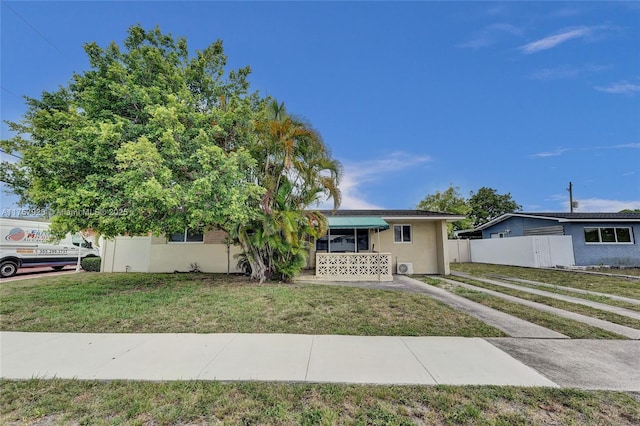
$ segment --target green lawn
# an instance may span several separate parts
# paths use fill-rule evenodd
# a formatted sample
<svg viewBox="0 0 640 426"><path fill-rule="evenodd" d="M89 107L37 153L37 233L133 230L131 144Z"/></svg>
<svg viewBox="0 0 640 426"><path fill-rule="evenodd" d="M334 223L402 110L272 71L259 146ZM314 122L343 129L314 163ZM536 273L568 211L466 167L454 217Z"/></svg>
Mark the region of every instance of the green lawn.
<svg viewBox="0 0 640 426"><path fill-rule="evenodd" d="M320 384L234 383L204 382L135 382L113 381L109 382L64 380L0 381L0 424L86 424L99 425L116 424L131 425L154 424L214 424L342 425L347 424L374 425L446 424L522 425L549 424L576 425L590 424L635 425L640 424L640 401L631 394L619 392L594 392L564 389L475 386L462 387L442 386L375 386Z"/></svg>
<svg viewBox="0 0 640 426"><path fill-rule="evenodd" d="M0 289L1 330L6 331L73 332L130 332L157 333L166 332L219 333L226 332L429 336L505 336L502 332L487 325L478 320L422 295L380 290L305 284L292 285L271 283L260 285L249 283L244 277L206 274L127 274L85 273L3 283Z"/></svg>
<svg viewBox="0 0 640 426"><path fill-rule="evenodd" d="M640 299L640 280L634 279L627 279L618 277L566 271L542 269L477 263L451 263L451 270L458 271L487 278L493 275L501 275L575 288Z"/></svg>

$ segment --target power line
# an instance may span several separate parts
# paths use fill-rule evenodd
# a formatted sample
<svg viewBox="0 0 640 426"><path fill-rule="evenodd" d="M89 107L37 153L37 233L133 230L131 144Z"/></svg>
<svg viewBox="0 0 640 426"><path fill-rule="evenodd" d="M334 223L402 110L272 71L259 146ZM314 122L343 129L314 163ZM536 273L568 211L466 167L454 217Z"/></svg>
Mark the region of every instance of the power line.
<svg viewBox="0 0 640 426"><path fill-rule="evenodd" d="M5 153L3 154L9 155L22 160L23 159L22 157L5 151L1 149L0 148L0 152Z"/></svg>
<svg viewBox="0 0 640 426"><path fill-rule="evenodd" d="M51 46L59 52L59 53L64 55L64 53L45 36L32 25L14 9L10 6L9 5L6 1L2 0L1 3L5 6L11 11L36 33Z"/></svg>
<svg viewBox="0 0 640 426"><path fill-rule="evenodd" d="M3 90L9 94L18 98L22 98L18 95L17 95L8 89L6 88L2 85L1 88Z"/></svg>

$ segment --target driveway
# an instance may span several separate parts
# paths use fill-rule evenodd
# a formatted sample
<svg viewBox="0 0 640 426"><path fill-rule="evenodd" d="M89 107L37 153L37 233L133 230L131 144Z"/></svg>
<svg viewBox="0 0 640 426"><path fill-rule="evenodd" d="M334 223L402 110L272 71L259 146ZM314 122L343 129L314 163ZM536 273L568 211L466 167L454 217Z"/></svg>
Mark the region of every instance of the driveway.
<svg viewBox="0 0 640 426"><path fill-rule="evenodd" d="M488 338L486 340L518 360L531 367L562 387L570 387L575 388L632 391L640 391L640 341L626 340L552 340L530 339Z"/></svg>
<svg viewBox="0 0 640 426"><path fill-rule="evenodd" d="M48 276L61 275L75 273L75 265L70 265L72 266L67 266L63 269L59 271L55 271L50 267L28 268L23 268L19 269L16 275L12 277L8 278L2 278L2 282L16 281L20 280L43 277Z"/></svg>

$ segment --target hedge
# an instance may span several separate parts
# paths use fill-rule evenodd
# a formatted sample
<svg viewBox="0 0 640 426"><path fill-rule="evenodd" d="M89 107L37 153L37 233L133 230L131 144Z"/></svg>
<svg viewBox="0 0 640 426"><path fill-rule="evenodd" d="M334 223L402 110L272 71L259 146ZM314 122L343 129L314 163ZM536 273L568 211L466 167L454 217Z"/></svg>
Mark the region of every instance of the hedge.
<svg viewBox="0 0 640 426"><path fill-rule="evenodd" d="M101 258L99 257L86 257L81 260L81 265L84 270L88 272L100 272Z"/></svg>

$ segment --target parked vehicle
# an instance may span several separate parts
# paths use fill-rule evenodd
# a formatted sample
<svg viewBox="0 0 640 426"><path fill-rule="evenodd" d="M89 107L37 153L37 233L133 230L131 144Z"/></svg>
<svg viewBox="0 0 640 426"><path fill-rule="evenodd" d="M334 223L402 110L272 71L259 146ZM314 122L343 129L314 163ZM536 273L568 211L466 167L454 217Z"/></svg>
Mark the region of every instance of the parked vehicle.
<svg viewBox="0 0 640 426"><path fill-rule="evenodd" d="M19 268L41 267L50 266L57 271L68 265L76 265L79 254L81 258L99 256L99 252L91 242L78 235L67 234L61 241L53 240L49 231L50 223L45 221L18 219L4 219L0 220L0 274L2 278L10 277L16 274Z"/></svg>

